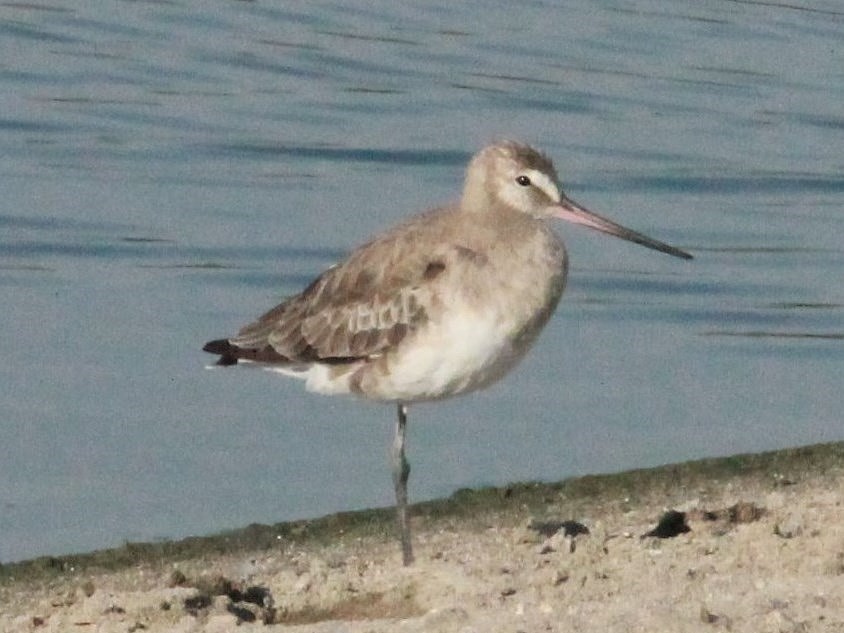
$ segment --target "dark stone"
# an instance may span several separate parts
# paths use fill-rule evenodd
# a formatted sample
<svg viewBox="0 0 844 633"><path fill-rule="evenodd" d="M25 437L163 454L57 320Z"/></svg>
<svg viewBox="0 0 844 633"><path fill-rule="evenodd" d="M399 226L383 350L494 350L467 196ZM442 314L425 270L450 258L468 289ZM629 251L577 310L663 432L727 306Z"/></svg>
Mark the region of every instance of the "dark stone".
<svg viewBox="0 0 844 633"><path fill-rule="evenodd" d="M685 513L673 510L670 510L662 515L658 522L657 526L652 530L643 535L643 537L670 538L691 530L686 521L686 517Z"/></svg>
<svg viewBox="0 0 844 633"><path fill-rule="evenodd" d="M589 534L589 529L582 523L572 520L564 520L562 521L533 521L529 526L530 529L534 529L543 537L548 538L563 530L564 536L575 537L581 534Z"/></svg>

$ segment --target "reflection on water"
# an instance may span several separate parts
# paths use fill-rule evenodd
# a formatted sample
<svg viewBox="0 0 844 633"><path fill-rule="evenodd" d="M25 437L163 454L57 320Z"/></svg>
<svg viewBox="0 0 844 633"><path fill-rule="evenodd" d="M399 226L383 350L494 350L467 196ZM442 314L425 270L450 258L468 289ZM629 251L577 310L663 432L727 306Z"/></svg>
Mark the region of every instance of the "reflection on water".
<svg viewBox="0 0 844 633"><path fill-rule="evenodd" d="M255 143L242 142L232 145L207 146L208 154L216 154L245 159L252 155L270 159L274 157L284 158L324 160L333 162L380 163L395 165L420 166L464 166L471 156L471 152L449 151L380 150L373 148L353 148L289 146L267 143Z"/></svg>
<svg viewBox="0 0 844 633"><path fill-rule="evenodd" d="M694 262L679 262L563 226L573 265L562 306L522 368L482 395L419 408L410 430L414 499L446 494L459 487L637 467L696 457L841 439L844 280L842 147L840 9L837 2L729 4L639 2L542 5L435 6L316 4L279 8L256 3L88 3L83 9L20 2L0 5L0 172L4 181L0 223L0 291L4 303L0 444L0 561L99 547L131 539L166 538L392 502L385 456L392 416L385 407L306 395L299 384L258 372L204 371L203 341L227 333L303 286L373 232L418 210L456 197L468 156L490 139L517 138L537 144L554 157L568 193L587 206L696 254Z"/></svg>

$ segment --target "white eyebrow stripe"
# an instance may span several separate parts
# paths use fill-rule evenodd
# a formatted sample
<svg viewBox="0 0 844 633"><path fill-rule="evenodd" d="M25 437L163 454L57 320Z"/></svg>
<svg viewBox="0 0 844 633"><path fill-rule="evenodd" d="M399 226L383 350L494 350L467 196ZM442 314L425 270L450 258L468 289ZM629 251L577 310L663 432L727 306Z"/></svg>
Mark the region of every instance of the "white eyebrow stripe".
<svg viewBox="0 0 844 633"><path fill-rule="evenodd" d="M533 169L529 169L524 172L530 179L532 184L544 192L550 198L555 202L560 202L560 193L557 184L545 173Z"/></svg>

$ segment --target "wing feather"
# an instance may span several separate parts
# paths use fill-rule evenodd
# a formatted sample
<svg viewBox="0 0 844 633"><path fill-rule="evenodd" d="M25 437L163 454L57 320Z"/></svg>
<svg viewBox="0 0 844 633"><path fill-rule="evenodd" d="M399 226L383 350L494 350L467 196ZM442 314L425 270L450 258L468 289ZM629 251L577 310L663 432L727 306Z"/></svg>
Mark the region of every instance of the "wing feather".
<svg viewBox="0 0 844 633"><path fill-rule="evenodd" d="M424 304L432 299L432 285L446 267L438 253L421 252L414 245L421 231L430 229L422 217L402 226L355 250L346 261L325 271L298 295L290 297L241 330L230 342L234 347L250 351L268 349L292 363L321 361L330 362L348 362L381 354L398 344L428 319Z"/></svg>

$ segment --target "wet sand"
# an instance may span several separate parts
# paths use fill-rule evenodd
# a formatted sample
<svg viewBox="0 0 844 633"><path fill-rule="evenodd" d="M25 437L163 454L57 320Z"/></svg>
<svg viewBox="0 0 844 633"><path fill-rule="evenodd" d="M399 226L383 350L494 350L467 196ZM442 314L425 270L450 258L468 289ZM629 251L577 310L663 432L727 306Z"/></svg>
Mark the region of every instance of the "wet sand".
<svg viewBox="0 0 844 633"><path fill-rule="evenodd" d="M602 476L581 477L554 484L519 484L501 488L459 491L448 499L413 506L413 523L417 562L411 569L402 567L391 510L371 510L270 526L254 525L231 533L167 543L137 544L77 556L51 557L0 566L0 631L203 632L266 630L366 632L667 631L844 631L844 442L754 455L743 455ZM573 536L554 530L565 520Z"/></svg>

